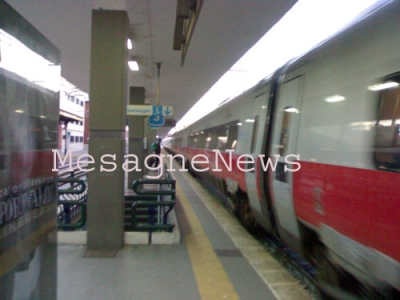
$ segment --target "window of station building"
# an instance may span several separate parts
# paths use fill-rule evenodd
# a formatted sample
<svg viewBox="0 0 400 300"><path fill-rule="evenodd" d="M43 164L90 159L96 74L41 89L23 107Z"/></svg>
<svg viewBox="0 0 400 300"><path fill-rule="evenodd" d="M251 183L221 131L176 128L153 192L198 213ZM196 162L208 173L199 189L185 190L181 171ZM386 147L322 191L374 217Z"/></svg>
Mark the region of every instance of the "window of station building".
<svg viewBox="0 0 400 300"><path fill-rule="evenodd" d="M400 72L395 74L388 76L378 83L368 87L368 89L376 93L379 93L379 104L376 123L375 150L374 154L377 167L380 169L396 171L400 171Z"/></svg>
<svg viewBox="0 0 400 300"><path fill-rule="evenodd" d="M74 136L71 135L70 138L70 142L73 143L74 143Z"/></svg>
<svg viewBox="0 0 400 300"><path fill-rule="evenodd" d="M79 142L81 142L82 144L83 140L83 137L81 137L83 136L79 137Z"/></svg>

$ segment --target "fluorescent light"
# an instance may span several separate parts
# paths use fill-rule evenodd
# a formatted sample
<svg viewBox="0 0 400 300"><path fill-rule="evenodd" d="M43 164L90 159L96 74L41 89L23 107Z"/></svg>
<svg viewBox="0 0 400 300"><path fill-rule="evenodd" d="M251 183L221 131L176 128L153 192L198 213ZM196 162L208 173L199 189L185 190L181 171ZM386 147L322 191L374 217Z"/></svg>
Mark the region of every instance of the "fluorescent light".
<svg viewBox="0 0 400 300"><path fill-rule="evenodd" d="M392 126L392 120L388 119L390 120L380 120L379 122L379 126L383 126L385 127Z"/></svg>
<svg viewBox="0 0 400 300"><path fill-rule="evenodd" d="M128 64L131 71L139 71L139 66L137 62L138 61L131 60L127 62L129 63Z"/></svg>
<svg viewBox="0 0 400 300"><path fill-rule="evenodd" d="M377 91L391 88L400 86L399 85L399 83L392 81L388 81L390 82L381 83L372 85L368 87L368 90L375 91Z"/></svg>
<svg viewBox="0 0 400 300"><path fill-rule="evenodd" d="M239 122L240 123L237 123L238 126L242 126L243 124Z"/></svg>
<svg viewBox="0 0 400 300"><path fill-rule="evenodd" d="M249 123L253 123L256 121L253 119L246 119L245 122Z"/></svg>
<svg viewBox="0 0 400 300"><path fill-rule="evenodd" d="M129 50L133 49L133 45L131 39L128 38L127 41L127 47Z"/></svg>
<svg viewBox="0 0 400 300"><path fill-rule="evenodd" d="M24 113L24 110L20 110L18 109L14 111L17 113L22 113L20 114Z"/></svg>
<svg viewBox="0 0 400 300"><path fill-rule="evenodd" d="M346 98L340 95L336 95L332 96L325 98L325 101L330 103L344 101Z"/></svg>
<svg viewBox="0 0 400 300"><path fill-rule="evenodd" d="M333 35L353 22L357 18L367 14L373 9L387 1L371 0L328 0L324 1L316 0L299 0L272 29L261 38L259 42L255 45L224 75L214 85L185 115L182 119L178 121L175 128L170 131L171 134L185 128L206 114L218 107L218 99L232 99L239 94L253 86L273 72L293 57L297 57L318 45L328 37Z"/></svg>
<svg viewBox="0 0 400 300"><path fill-rule="evenodd" d="M296 108L292 107L288 107L283 110L286 112L291 112L298 113L298 110Z"/></svg>

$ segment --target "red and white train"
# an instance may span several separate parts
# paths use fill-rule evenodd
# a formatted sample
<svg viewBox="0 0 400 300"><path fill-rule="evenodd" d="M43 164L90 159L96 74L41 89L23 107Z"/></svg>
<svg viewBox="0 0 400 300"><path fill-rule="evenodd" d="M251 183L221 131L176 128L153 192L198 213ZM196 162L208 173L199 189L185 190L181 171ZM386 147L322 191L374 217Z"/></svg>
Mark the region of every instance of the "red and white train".
<svg viewBox="0 0 400 300"><path fill-rule="evenodd" d="M232 154L232 170L228 171L224 163L219 163L219 171L213 171L213 165L209 166L208 171L198 173L229 198L242 221L249 226L257 223L316 265L321 282L326 286L347 284L354 277L366 287L382 291L391 290L397 294L400 289L400 1L392 1L296 60L290 62L253 88L217 109L194 124L164 139L163 146L174 154L182 154L188 166L195 155L202 154L213 162L219 150L227 162ZM262 165L266 158L272 159L275 165L265 170ZM204 163L194 169L205 169ZM295 168L294 163L300 163L300 169Z"/></svg>
<svg viewBox="0 0 400 300"><path fill-rule="evenodd" d="M4 1L0 1L0 158L0 299L57 299L57 291L57 175L52 169L52 150L58 147L59 101L59 93L54 85L60 77L60 51L10 6Z"/></svg>

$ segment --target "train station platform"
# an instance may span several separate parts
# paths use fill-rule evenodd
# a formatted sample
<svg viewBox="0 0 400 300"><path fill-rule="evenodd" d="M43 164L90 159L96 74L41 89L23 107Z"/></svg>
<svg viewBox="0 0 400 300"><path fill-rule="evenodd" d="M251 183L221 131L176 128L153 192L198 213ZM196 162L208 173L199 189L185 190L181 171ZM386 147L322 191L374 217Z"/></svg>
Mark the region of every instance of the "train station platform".
<svg viewBox="0 0 400 300"><path fill-rule="evenodd" d="M241 225L235 217L222 207L218 199L187 173L177 171L172 173L176 181L176 203L175 207L176 225L179 238L170 243L135 244L127 245L118 252L106 252L101 255L88 255L85 245L74 245L58 244L58 300L83 299L165 299L295 299L314 299L264 248L261 243L253 238Z"/></svg>

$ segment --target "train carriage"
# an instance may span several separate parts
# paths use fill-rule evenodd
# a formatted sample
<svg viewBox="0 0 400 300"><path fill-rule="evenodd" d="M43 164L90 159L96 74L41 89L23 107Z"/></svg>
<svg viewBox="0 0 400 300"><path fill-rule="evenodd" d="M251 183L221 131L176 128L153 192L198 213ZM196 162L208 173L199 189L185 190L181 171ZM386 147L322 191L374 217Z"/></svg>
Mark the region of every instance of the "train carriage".
<svg viewBox="0 0 400 300"><path fill-rule="evenodd" d="M0 173L0 299L55 299L57 295L57 248L56 244L57 214L57 193L56 188L57 174L52 171L52 149L57 148L58 142L59 96L59 87L56 80L60 78L60 52L42 35L5 2L0 0Z"/></svg>
<svg viewBox="0 0 400 300"><path fill-rule="evenodd" d="M328 288L335 285L342 287L357 278L357 289L371 288L376 291L400 291L400 90L400 31L400 2L392 1L299 58L291 61L254 87L183 130L167 138L163 145L172 152L184 155L189 167L195 155L203 154L210 159L209 169L203 163L194 170L228 197L244 224L250 227L259 224L317 266L321 284ZM221 161L228 161L231 154L232 170ZM220 157L219 169L215 169L216 156Z"/></svg>

